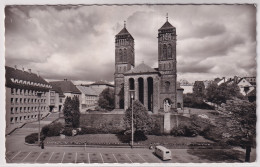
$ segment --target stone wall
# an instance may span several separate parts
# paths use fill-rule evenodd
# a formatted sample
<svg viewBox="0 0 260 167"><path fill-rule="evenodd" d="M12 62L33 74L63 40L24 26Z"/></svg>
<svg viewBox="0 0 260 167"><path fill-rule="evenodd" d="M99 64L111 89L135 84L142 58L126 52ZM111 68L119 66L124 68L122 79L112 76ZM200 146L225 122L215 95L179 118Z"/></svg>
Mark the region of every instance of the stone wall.
<svg viewBox="0 0 260 167"><path fill-rule="evenodd" d="M85 126L99 128L97 127L112 126L119 129L124 130L124 122L123 117L124 119L124 114L82 114L80 118L80 126ZM185 122L190 120L190 118L179 115L172 115L170 116L171 124L170 126L172 130L172 128L177 127L177 123L178 125L182 122ZM155 114L150 116L157 120L156 121L158 125L160 128L160 132L163 133L164 129L163 130L164 124L164 115L162 114Z"/></svg>

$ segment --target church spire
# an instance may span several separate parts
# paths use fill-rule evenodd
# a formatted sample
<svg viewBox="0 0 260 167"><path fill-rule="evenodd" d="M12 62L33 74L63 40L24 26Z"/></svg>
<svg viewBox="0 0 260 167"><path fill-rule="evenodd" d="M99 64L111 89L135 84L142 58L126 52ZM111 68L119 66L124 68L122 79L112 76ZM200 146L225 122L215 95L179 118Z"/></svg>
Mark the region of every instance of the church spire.
<svg viewBox="0 0 260 167"><path fill-rule="evenodd" d="M126 28L126 21L124 21L124 28Z"/></svg>
<svg viewBox="0 0 260 167"><path fill-rule="evenodd" d="M166 13L166 20L168 23L168 13Z"/></svg>

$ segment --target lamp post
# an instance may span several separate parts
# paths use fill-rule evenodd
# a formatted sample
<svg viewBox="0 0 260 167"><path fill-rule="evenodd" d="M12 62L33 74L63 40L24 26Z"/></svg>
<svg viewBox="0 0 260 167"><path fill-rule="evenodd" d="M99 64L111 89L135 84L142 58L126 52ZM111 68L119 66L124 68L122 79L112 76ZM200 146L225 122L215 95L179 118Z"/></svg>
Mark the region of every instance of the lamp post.
<svg viewBox="0 0 260 167"><path fill-rule="evenodd" d="M135 91L133 90L128 91L130 92L130 93L132 104L131 119L131 135L132 133L131 142L131 148L133 148L134 133L133 122L133 104Z"/></svg>
<svg viewBox="0 0 260 167"><path fill-rule="evenodd" d="M40 147L40 130L41 132L40 123L40 101L42 93L43 92L37 92L37 96L39 99L38 98L39 102L38 115L39 128L38 135L38 143Z"/></svg>

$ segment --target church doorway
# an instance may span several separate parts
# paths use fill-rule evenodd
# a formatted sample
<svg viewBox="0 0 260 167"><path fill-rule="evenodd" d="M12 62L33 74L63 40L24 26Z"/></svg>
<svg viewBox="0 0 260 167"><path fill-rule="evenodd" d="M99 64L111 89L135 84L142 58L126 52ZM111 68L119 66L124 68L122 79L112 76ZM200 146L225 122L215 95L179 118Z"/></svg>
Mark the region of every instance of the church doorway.
<svg viewBox="0 0 260 167"><path fill-rule="evenodd" d="M163 104L164 108L164 112L167 112L165 113L170 112L171 107L172 103L170 99L169 98L165 98L167 99L164 99Z"/></svg>
<svg viewBox="0 0 260 167"><path fill-rule="evenodd" d="M150 77L148 78L147 79L148 87L147 91L148 89L148 111L153 111L153 79L154 78Z"/></svg>
<svg viewBox="0 0 260 167"><path fill-rule="evenodd" d="M144 103L144 82L143 78L138 78L138 82L139 94L139 100L143 105Z"/></svg>

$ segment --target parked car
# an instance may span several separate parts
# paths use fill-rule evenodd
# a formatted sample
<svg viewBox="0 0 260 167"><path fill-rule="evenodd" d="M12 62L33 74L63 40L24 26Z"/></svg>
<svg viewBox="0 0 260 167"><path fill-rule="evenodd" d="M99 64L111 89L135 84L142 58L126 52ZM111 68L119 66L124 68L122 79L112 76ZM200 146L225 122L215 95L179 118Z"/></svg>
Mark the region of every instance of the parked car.
<svg viewBox="0 0 260 167"><path fill-rule="evenodd" d="M156 146L155 149L155 154L163 160L168 160L172 159L171 152L170 150L162 146Z"/></svg>

